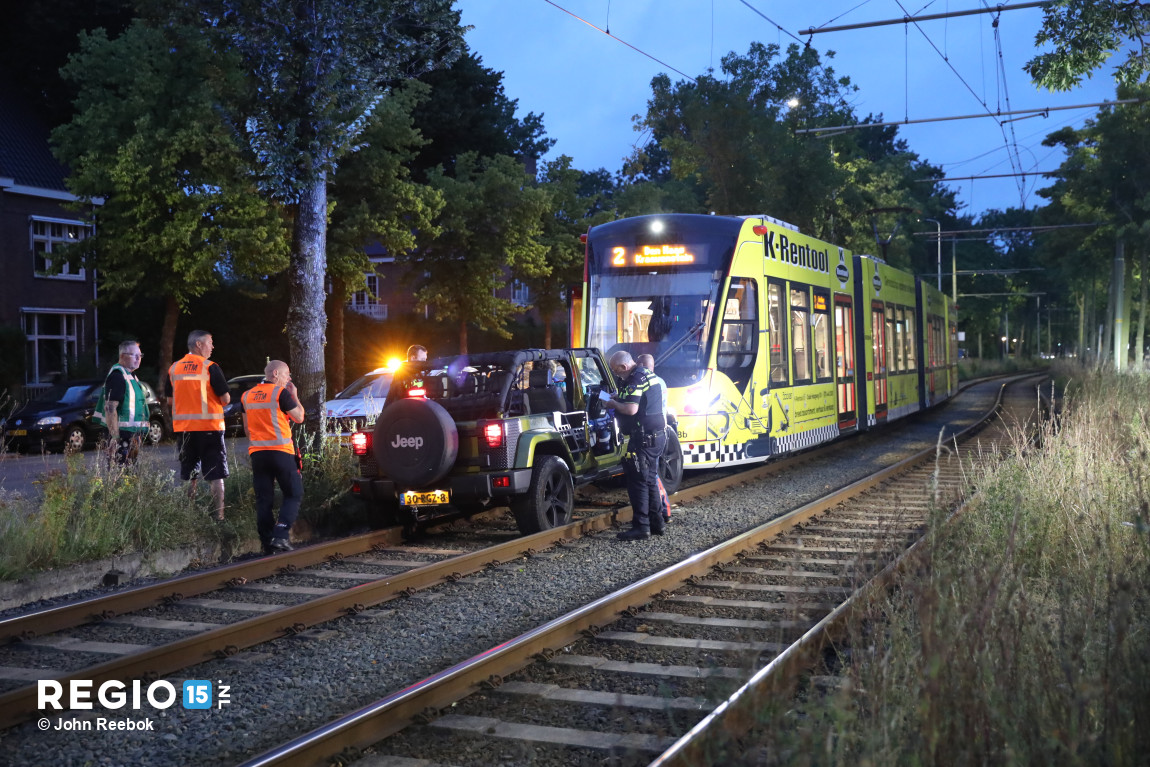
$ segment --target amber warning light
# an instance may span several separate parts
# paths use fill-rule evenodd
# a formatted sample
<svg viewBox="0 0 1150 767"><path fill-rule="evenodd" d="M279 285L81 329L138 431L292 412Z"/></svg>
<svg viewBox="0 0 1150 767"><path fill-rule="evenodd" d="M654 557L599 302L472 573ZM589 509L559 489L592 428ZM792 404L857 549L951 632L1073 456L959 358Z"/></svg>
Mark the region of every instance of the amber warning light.
<svg viewBox="0 0 1150 767"><path fill-rule="evenodd" d="M662 245L645 245L630 253L624 247L616 247L612 249L612 265L616 267L637 266L657 266L691 264L695 262L695 255L687 250L687 246L667 244Z"/></svg>

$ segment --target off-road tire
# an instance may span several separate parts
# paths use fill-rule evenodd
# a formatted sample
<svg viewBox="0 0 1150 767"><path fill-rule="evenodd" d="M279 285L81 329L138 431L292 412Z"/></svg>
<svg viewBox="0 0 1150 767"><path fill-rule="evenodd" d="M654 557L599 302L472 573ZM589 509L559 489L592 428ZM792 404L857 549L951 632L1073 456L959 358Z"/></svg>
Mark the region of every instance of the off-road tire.
<svg viewBox="0 0 1150 767"><path fill-rule="evenodd" d="M574 493L573 482L567 464L557 456L537 456L528 492L511 500L511 508L520 532L526 535L568 524L571 520L574 503Z"/></svg>

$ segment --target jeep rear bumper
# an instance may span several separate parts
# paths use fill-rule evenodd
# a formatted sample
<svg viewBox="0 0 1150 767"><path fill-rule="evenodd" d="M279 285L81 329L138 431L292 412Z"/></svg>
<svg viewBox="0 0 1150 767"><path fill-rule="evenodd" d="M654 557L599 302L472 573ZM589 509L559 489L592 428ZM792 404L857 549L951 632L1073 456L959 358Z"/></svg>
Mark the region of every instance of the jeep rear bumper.
<svg viewBox="0 0 1150 767"><path fill-rule="evenodd" d="M507 497L526 493L530 486L532 469L519 469L489 473L482 473L452 476L421 490L432 490L449 489L452 501L479 501L491 498ZM365 500L398 502L400 492L416 488L398 487L394 480L386 478L359 477L354 480L355 486L359 487L358 495ZM506 479L506 487L496 485L497 479Z"/></svg>

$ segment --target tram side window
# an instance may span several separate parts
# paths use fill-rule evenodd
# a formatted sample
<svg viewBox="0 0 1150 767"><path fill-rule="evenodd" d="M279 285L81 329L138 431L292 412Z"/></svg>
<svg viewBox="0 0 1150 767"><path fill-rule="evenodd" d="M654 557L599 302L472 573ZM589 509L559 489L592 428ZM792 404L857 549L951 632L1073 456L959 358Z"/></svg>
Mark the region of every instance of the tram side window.
<svg viewBox="0 0 1150 767"><path fill-rule="evenodd" d="M720 332L717 360L717 367L730 378L738 389L744 389L753 371L757 348L758 327L756 283L752 279L732 278L729 288L723 314L723 322Z"/></svg>
<svg viewBox="0 0 1150 767"><path fill-rule="evenodd" d="M899 372L903 372L907 370L905 353L906 345L906 333L905 310L903 307L895 307L894 314L895 342L895 362L894 369Z"/></svg>
<svg viewBox="0 0 1150 767"><path fill-rule="evenodd" d="M906 370L911 371L917 370L916 337L916 315L914 309L906 309L905 344Z"/></svg>
<svg viewBox="0 0 1150 767"><path fill-rule="evenodd" d="M830 326L829 313L827 309L827 299L823 296L816 295L816 302L815 309L811 316L814 341L815 376L818 381L829 381L833 376L833 371L830 359Z"/></svg>
<svg viewBox="0 0 1150 767"><path fill-rule="evenodd" d="M886 369L888 374L897 372L895 356L894 307L888 304L885 309L885 331L886 361Z"/></svg>
<svg viewBox="0 0 1150 767"><path fill-rule="evenodd" d="M805 289L790 289L792 339L794 366L794 383L811 382L811 359L810 355L808 326L809 318L809 295Z"/></svg>
<svg viewBox="0 0 1150 767"><path fill-rule="evenodd" d="M782 286L774 283L768 285L768 308L770 355L770 383L786 384L788 380L787 373L787 359L785 337L785 327L783 323Z"/></svg>

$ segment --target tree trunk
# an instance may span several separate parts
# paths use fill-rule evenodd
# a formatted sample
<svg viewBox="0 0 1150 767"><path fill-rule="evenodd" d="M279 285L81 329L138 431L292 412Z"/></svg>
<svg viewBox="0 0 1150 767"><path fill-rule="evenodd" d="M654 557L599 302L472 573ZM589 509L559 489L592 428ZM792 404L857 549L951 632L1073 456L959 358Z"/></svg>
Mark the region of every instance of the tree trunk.
<svg viewBox="0 0 1150 767"><path fill-rule="evenodd" d="M332 292L328 299L328 333L329 341L326 360L327 364L327 381L329 391L337 392L342 390L345 385L344 320L346 301L346 283L342 278L332 277Z"/></svg>
<svg viewBox="0 0 1150 767"><path fill-rule="evenodd" d="M1140 302L1139 317L1136 336L1135 356L1136 364L1135 370L1145 371L1145 354L1144 350L1146 319L1148 296L1147 267L1147 249L1143 248L1140 255Z"/></svg>
<svg viewBox="0 0 1150 767"><path fill-rule="evenodd" d="M324 359L326 314L324 310L325 298L327 203L326 174L322 174L302 191L295 220L292 247L288 271L289 305L286 324L291 360L292 377L298 388L301 404L306 408L308 429L317 434L320 407L325 400L326 389Z"/></svg>
<svg viewBox="0 0 1150 767"><path fill-rule="evenodd" d="M544 327L544 349L551 349L553 340L552 329L552 316L549 314L542 318Z"/></svg>
<svg viewBox="0 0 1150 767"><path fill-rule="evenodd" d="M175 297L170 294L166 296L161 332L160 347L157 351L158 357L158 367L157 396L163 399L168 370L174 360L174 348L176 328L179 316L179 307Z"/></svg>
<svg viewBox="0 0 1150 767"><path fill-rule="evenodd" d="M464 320L460 320L459 327L460 354L468 354L468 333L467 322Z"/></svg>

